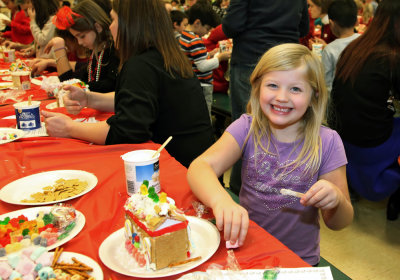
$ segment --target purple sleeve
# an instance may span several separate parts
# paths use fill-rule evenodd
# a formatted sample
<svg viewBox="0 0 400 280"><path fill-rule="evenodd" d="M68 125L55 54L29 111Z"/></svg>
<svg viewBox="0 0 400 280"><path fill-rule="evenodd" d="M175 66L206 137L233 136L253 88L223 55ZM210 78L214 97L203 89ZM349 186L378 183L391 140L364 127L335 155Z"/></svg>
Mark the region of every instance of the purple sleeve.
<svg viewBox="0 0 400 280"><path fill-rule="evenodd" d="M319 171L319 176L323 175L332 171L342 166L347 164L347 160L343 144L341 139L337 132L325 127L321 127L321 133L320 133L322 141L322 154L321 165Z"/></svg>
<svg viewBox="0 0 400 280"><path fill-rule="evenodd" d="M252 116L245 114L243 114L240 118L231 123L226 130L226 132L230 133L235 139L238 143L239 147L241 147L241 149L246 138L250 128L252 120Z"/></svg>

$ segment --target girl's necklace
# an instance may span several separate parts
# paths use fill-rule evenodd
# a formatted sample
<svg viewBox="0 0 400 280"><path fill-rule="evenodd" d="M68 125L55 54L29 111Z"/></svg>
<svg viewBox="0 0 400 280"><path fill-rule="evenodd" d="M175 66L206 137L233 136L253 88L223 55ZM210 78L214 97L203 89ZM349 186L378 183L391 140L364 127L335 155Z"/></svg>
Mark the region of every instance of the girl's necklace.
<svg viewBox="0 0 400 280"><path fill-rule="evenodd" d="M99 79L101 70L102 62L103 57L105 48L103 48L98 58L97 64L95 68L96 73L95 78L93 75L92 66L94 54L93 52L89 60L88 77L88 82L96 81L96 83Z"/></svg>

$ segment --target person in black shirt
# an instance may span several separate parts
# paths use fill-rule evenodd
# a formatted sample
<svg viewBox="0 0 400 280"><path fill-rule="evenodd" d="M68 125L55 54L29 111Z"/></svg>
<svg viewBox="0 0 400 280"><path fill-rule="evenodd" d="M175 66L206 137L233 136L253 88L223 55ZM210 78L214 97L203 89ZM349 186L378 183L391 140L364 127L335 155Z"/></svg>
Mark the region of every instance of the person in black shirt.
<svg viewBox="0 0 400 280"><path fill-rule="evenodd" d="M77 87L65 86L70 92L64 99L64 103L69 113L77 113L86 106L105 111L112 111L116 113L106 121L93 124L77 123L65 115L43 111L47 130L50 136L78 138L100 144L142 143L150 140L161 144L170 136L174 137L165 149L182 164L187 166L214 142L213 133L204 96L199 82L194 74L190 63L180 49L173 35L170 18L160 0L113 0L112 21L110 29L120 56L120 72L118 76L115 93L103 94L92 92L86 93Z"/></svg>

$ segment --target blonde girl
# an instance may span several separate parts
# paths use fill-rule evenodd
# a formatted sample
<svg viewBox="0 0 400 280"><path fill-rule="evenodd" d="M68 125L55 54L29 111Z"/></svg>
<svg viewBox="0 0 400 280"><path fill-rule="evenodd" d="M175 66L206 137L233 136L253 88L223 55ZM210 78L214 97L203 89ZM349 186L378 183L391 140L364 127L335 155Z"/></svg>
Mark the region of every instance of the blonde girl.
<svg viewBox="0 0 400 280"><path fill-rule="evenodd" d="M306 47L298 44L284 44L272 48L264 54L250 77L252 90L248 106L248 112L232 123L217 142L191 164L188 171L188 179L194 193L203 203L212 208L219 230L224 230L224 239L244 246L250 218L276 237L311 265L319 263L319 233L318 212L320 208L325 225L334 230L343 228L352 222L353 212L348 193L345 171L346 159L342 142L336 132L321 125L327 103L327 92L325 86L323 68L318 58ZM217 178L232 166L240 158L242 158L242 186L240 194L240 205L236 204L222 187ZM284 189L301 193L301 198L280 193Z"/></svg>

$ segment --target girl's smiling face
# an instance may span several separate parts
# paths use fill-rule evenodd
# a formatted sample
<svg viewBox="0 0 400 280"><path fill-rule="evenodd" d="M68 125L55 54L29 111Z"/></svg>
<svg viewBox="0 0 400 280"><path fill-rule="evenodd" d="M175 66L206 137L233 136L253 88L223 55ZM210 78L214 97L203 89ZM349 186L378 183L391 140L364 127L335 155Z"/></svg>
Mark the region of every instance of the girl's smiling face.
<svg viewBox="0 0 400 280"><path fill-rule="evenodd" d="M92 30L88 31L78 31L71 28L70 27L69 31L77 40L79 45L81 45L91 50L95 49L94 48L95 41L96 37L96 32Z"/></svg>
<svg viewBox="0 0 400 280"><path fill-rule="evenodd" d="M272 130L285 130L296 131L300 127L301 121L310 104L312 95L312 89L306 78L306 71L305 66L301 66L295 69L286 71L275 71L264 74L261 81L259 102L260 102L261 109L269 121Z"/></svg>

